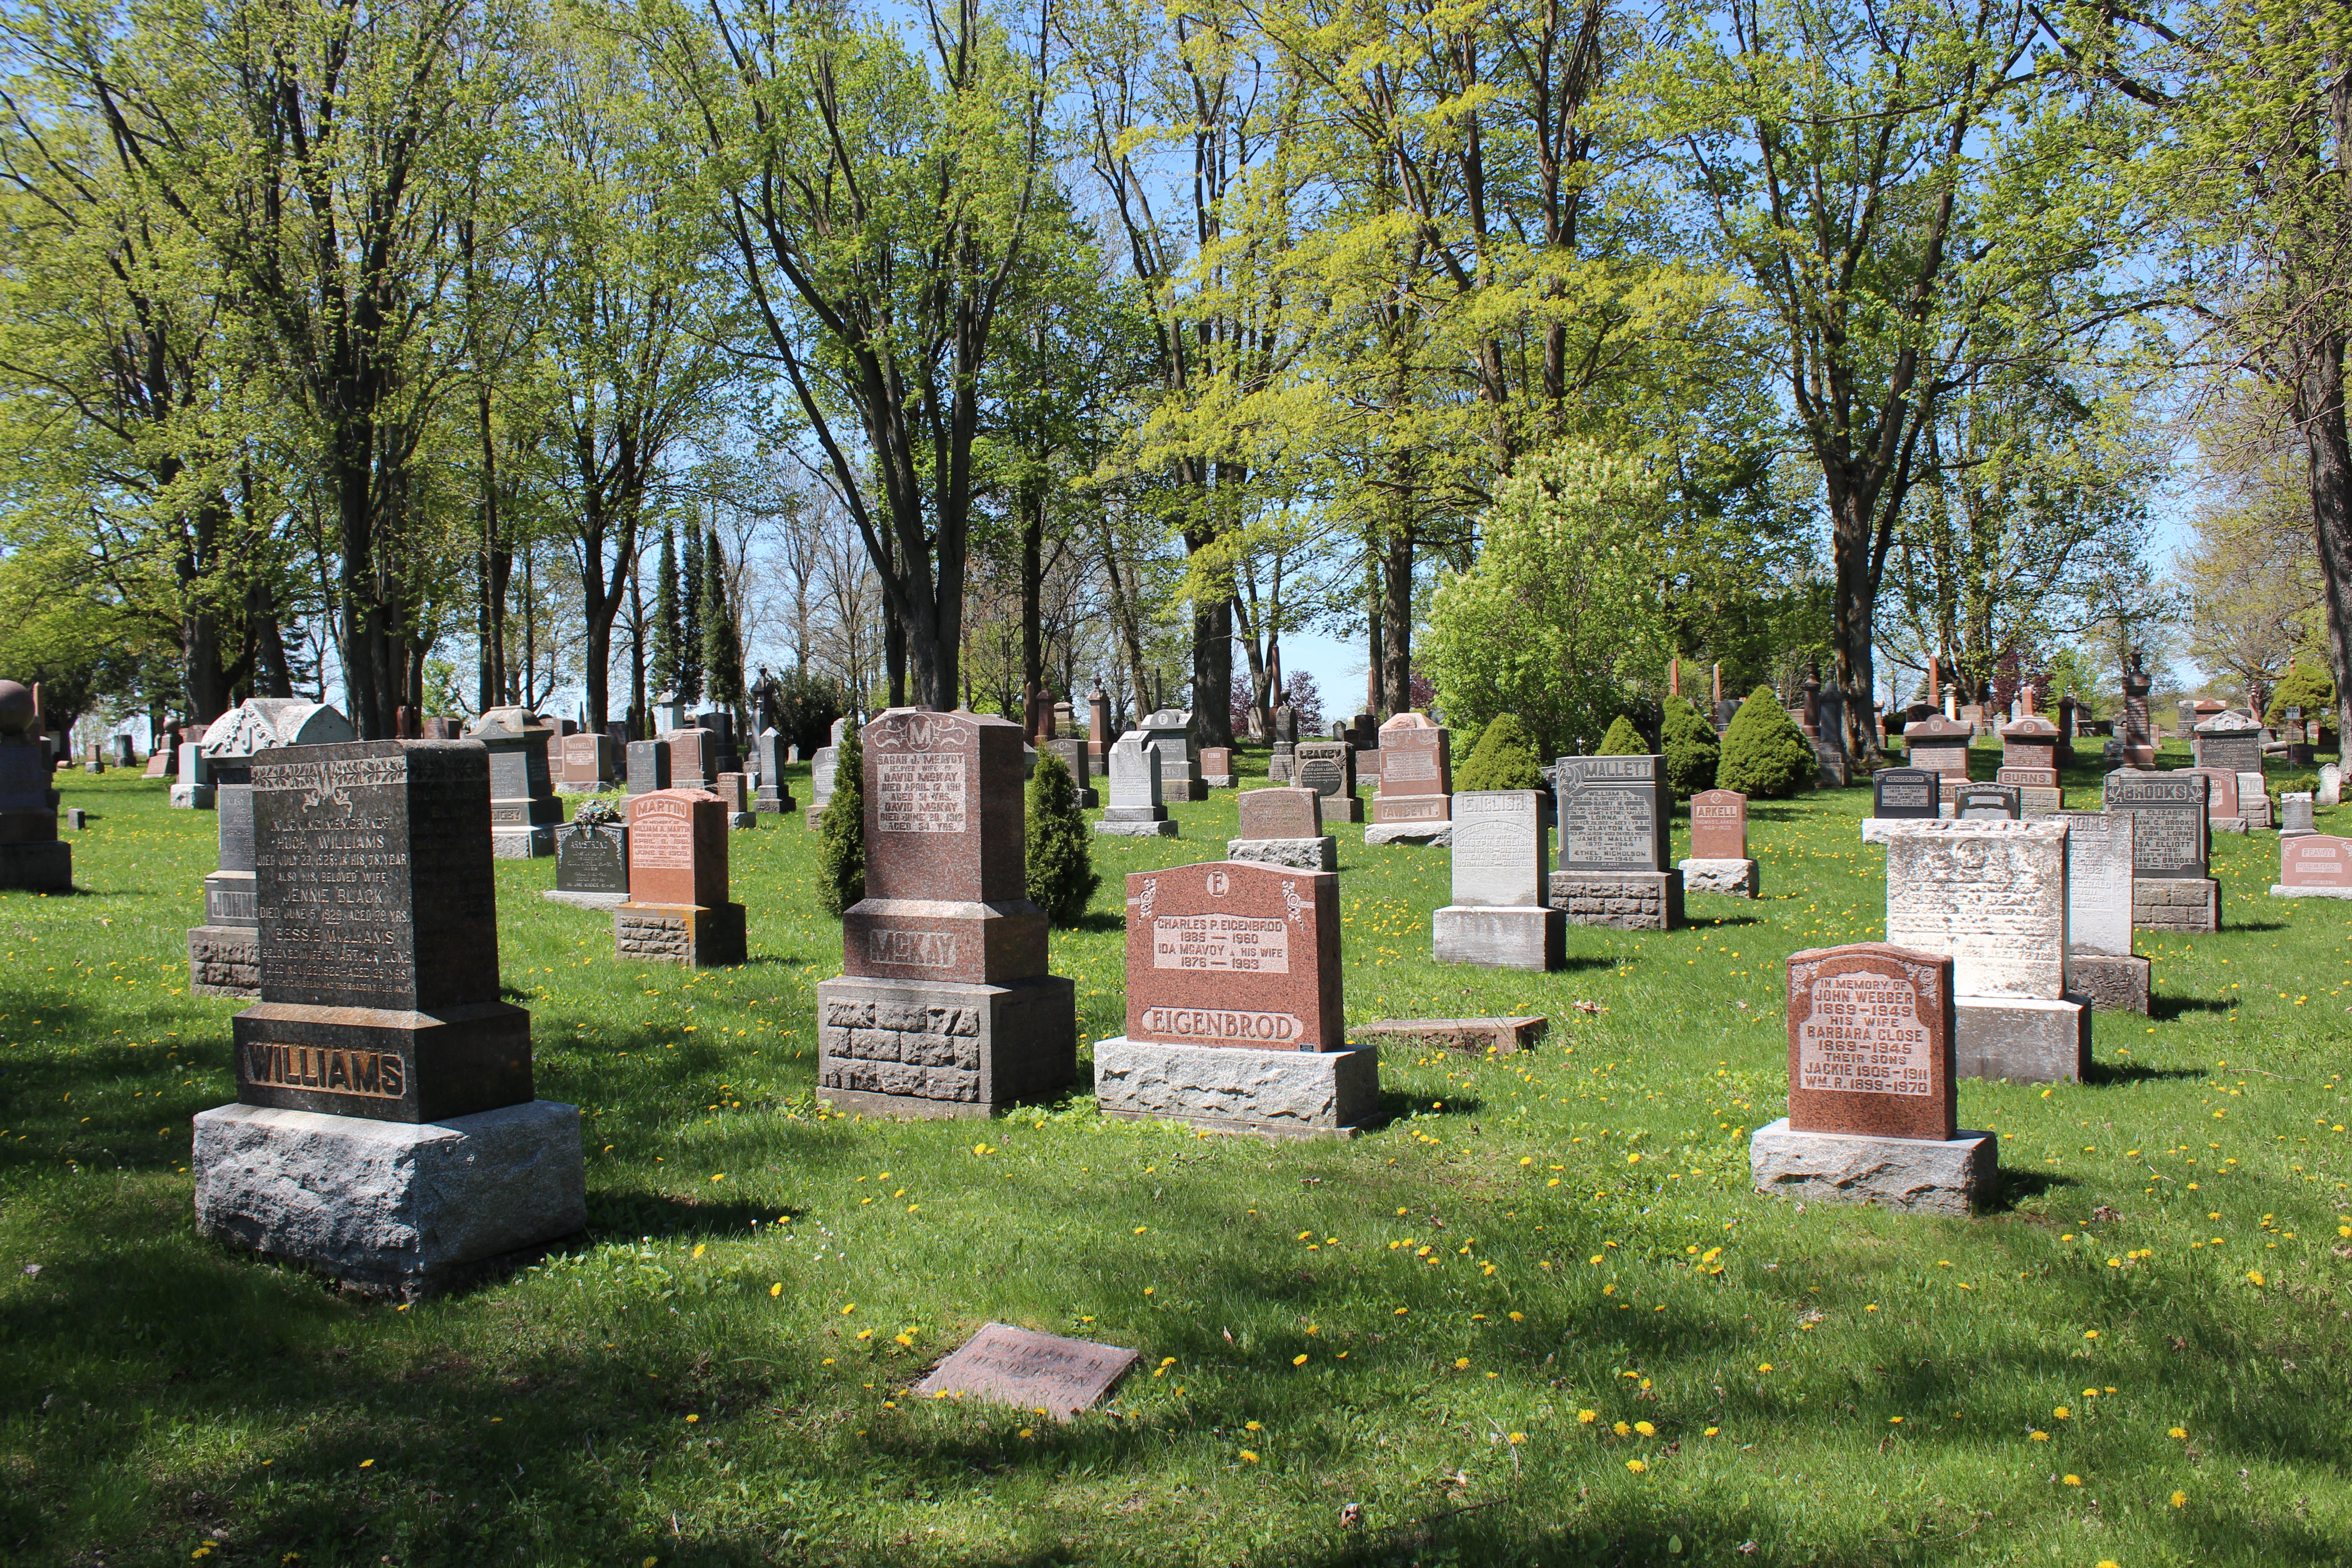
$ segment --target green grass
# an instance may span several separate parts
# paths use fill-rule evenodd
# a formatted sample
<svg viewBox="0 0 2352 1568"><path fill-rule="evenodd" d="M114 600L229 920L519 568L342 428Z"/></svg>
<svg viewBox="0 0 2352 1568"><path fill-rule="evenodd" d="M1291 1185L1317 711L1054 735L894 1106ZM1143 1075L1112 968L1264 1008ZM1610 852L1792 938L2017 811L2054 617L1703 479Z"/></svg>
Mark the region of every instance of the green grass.
<svg viewBox="0 0 2352 1568"><path fill-rule="evenodd" d="M1857 842L1866 789L1752 810L1764 900L1692 900L1690 929L1661 935L1572 929L1564 973L1490 973L1431 964L1428 917L1449 886L1444 852L1341 838L1349 1017L1539 1012L1553 1019L1545 1047L1519 1057L1393 1056L1382 1065L1391 1124L1352 1143L1276 1144L1098 1120L1086 1094L994 1122L895 1123L830 1117L814 1100L812 987L838 970L838 931L814 902L814 839L796 816L730 839L753 961L698 975L615 963L606 918L545 902L552 862L499 863L505 983L533 1013L540 1091L586 1110L591 1237L509 1282L406 1310L346 1300L312 1277L198 1240L189 1215L188 1116L232 1098L227 1003L186 995L184 930L198 919L215 818L165 809L162 786L118 773L61 781L93 825L74 838L79 896L0 900L0 1562L11 1563L2338 1563L2349 1541L2346 1104L2340 1076L2352 973L2344 903L2269 900L2276 838L2220 840L2226 931L2210 939L2142 938L2156 963L2157 1016L2099 1018L2096 1077L2079 1087L1961 1086L1962 1125L1998 1130L2007 1178L1999 1207L1969 1223L1761 1199L1748 1191L1745 1133L1784 1109L1783 959L1794 949L1882 934L1881 853ZM927 1364L990 1320L1134 1346L1144 1366L1076 1424L904 1395ZM1105 882L1085 929L1055 936L1055 970L1076 979L1086 1040L1119 1030L1121 874L1221 852L1235 804L1179 805L1182 840L1097 839Z"/></svg>

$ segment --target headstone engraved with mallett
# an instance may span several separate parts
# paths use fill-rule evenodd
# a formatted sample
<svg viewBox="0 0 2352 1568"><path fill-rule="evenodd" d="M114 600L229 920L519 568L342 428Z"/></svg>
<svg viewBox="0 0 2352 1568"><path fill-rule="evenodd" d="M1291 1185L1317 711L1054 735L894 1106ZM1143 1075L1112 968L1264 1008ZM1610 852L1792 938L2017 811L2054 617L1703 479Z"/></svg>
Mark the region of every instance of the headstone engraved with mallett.
<svg viewBox="0 0 2352 1568"><path fill-rule="evenodd" d="M1550 880L1549 903L1563 910L1569 923L1643 930L1672 930L1683 925L1683 874L1668 866L1672 796L1662 755L1647 755L1560 758L1553 773L1559 798L1560 864Z"/></svg>
<svg viewBox="0 0 2352 1568"><path fill-rule="evenodd" d="M578 809L572 823L557 831L556 888L542 894L547 900L602 910L614 908L629 900L627 841L629 830L620 814L602 801L591 801Z"/></svg>
<svg viewBox="0 0 2352 1568"><path fill-rule="evenodd" d="M2151 962L2132 952L2135 908L2136 819L2132 812L2112 811L2060 813L2054 817L2067 826L2068 942L2066 993L2087 999L2098 1010L2148 1013Z"/></svg>
<svg viewBox="0 0 2352 1568"><path fill-rule="evenodd" d="M533 1099L529 1013L500 1001L487 751L478 742L377 741L265 750L250 762L262 999L232 1020L239 1101L195 1118L195 1204L200 1228L215 1237L315 1266L362 1289L415 1299L519 1258L585 1224L578 1110Z"/></svg>
<svg viewBox="0 0 2352 1568"><path fill-rule="evenodd" d="M1378 1107L1377 1049L1349 1047L1343 1033L1337 875L1243 861L1220 861L1132 874L1127 879L1127 1033L1096 1043L1097 1107L1112 1117L1169 1119L1219 1131L1301 1135L1353 1133Z"/></svg>
<svg viewBox="0 0 2352 1568"><path fill-rule="evenodd" d="M1238 797L1240 837L1226 842L1227 858L1295 867L1303 870L1337 871L1336 838L1322 832L1321 796L1315 791L1287 785L1242 791Z"/></svg>
<svg viewBox="0 0 2352 1568"><path fill-rule="evenodd" d="M2209 933L2220 930L2220 882L2210 875L2210 776L2197 770L2147 771L2123 769L2106 774L2103 793L2105 811L2129 813L2135 819L2133 921L2137 929Z"/></svg>
<svg viewBox="0 0 2352 1568"><path fill-rule="evenodd" d="M913 1385L911 1393L935 1398L970 1397L1014 1406L1024 1412L1042 1412L1065 1424L1097 1403L1139 1357L1131 1350L990 1323Z"/></svg>
<svg viewBox="0 0 2352 1568"><path fill-rule="evenodd" d="M1799 952L1788 960L1789 1114L1751 1137L1751 1175L1757 1190L1812 1202L1873 1203L1898 1211L1965 1215L1996 1190L1998 1142L1990 1132L1961 1131L1956 1120L1955 1044L1957 1026L1951 958L1882 942Z"/></svg>
<svg viewBox="0 0 2352 1568"><path fill-rule="evenodd" d="M1451 786L1449 731L1418 711L1398 713L1379 728L1379 748L1369 755L1377 760L1381 791L1372 803L1366 842L1391 842L1402 837L1440 843L1445 839Z"/></svg>
<svg viewBox="0 0 2352 1568"><path fill-rule="evenodd" d="M349 721L333 708L299 700L255 698L211 725L202 747L215 780L219 865L204 881L205 921L187 932L191 988L193 994L255 997L260 994L251 763L257 752L276 747L349 742L358 737Z"/></svg>
<svg viewBox="0 0 2352 1568"><path fill-rule="evenodd" d="M1452 795L1451 902L1433 911L1433 956L1435 961L1540 971L1555 970L1564 965L1564 914L1545 903L1549 832L1545 799L1538 791L1458 791Z"/></svg>
<svg viewBox="0 0 2352 1568"><path fill-rule="evenodd" d="M694 968L741 964L747 958L746 910L730 899L729 804L710 791L675 789L633 797L627 823L628 900L612 907L616 956Z"/></svg>
<svg viewBox="0 0 2352 1568"><path fill-rule="evenodd" d="M1717 789L1698 793L1690 798L1691 857L1679 863L1685 893L1711 893L1754 899L1760 896L1759 867L1748 852L1748 798L1738 791Z"/></svg>
<svg viewBox="0 0 2352 1568"><path fill-rule="evenodd" d="M1076 1011L1073 982L1047 973L1046 916L1026 898L1022 731L1014 722L971 713L892 709L863 728L866 896L843 916L844 974L818 985L819 1094L839 1107L873 1113L920 1117L978 1116L1059 1090L1076 1078Z"/></svg>
<svg viewBox="0 0 2352 1568"><path fill-rule="evenodd" d="M526 708L508 707L487 710L467 727L465 738L483 743L488 752L493 856L528 858L553 854L555 827L562 819L562 806L555 797L550 772L550 746L555 733L551 726Z"/></svg>
<svg viewBox="0 0 2352 1568"><path fill-rule="evenodd" d="M0 887L55 892L71 887L71 847L58 838L58 793L53 786L53 772L37 727L37 704L33 690L16 681L0 680Z"/></svg>

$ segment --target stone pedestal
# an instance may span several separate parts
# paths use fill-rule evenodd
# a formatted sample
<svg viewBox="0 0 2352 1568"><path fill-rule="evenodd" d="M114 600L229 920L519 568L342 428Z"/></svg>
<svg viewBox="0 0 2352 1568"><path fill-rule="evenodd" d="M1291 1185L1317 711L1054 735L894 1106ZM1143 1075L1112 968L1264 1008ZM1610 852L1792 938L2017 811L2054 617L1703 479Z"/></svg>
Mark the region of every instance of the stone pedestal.
<svg viewBox="0 0 2352 1568"><path fill-rule="evenodd" d="M1539 907L1454 906L1440 907L1433 912L1433 958L1437 962L1545 972L1563 968L1565 916L1557 909Z"/></svg>
<svg viewBox="0 0 2352 1568"><path fill-rule="evenodd" d="M2274 883L2268 889L2271 896L2287 898L2304 898L2352 899L2352 887L2299 886Z"/></svg>
<svg viewBox="0 0 2352 1568"><path fill-rule="evenodd" d="M2199 933L2219 931L2221 905L2218 879L2208 878L2163 879L2144 877L2136 878L2133 887L2133 922L2135 929Z"/></svg>
<svg viewBox="0 0 2352 1568"><path fill-rule="evenodd" d="M215 786L208 784L174 784L169 792L168 805L173 808L184 809L212 810L216 809L216 792Z"/></svg>
<svg viewBox="0 0 2352 1568"><path fill-rule="evenodd" d="M1166 817L1164 807L1114 807L1106 808L1104 816L1093 825L1097 835L1135 837L1180 837L1181 830L1179 823Z"/></svg>
<svg viewBox="0 0 2352 1568"><path fill-rule="evenodd" d="M232 1030L239 1099L244 1105L330 1112L346 1118L417 1121L438 1121L521 1102L531 1096L530 1016L521 1008L498 1002L436 1006L429 1010L310 1005L263 1000L235 1016Z"/></svg>
<svg viewBox="0 0 2352 1568"><path fill-rule="evenodd" d="M72 885L71 847L62 841L21 843L0 843L0 889L47 891L69 891Z"/></svg>
<svg viewBox="0 0 2352 1568"><path fill-rule="evenodd" d="M1381 845L1402 841L1417 843L1431 847L1450 847L1453 841L1453 824L1450 820L1381 822L1377 820L1366 827L1364 840L1367 845ZM1376 818L1379 803L1377 797L1374 803Z"/></svg>
<svg viewBox="0 0 2352 1568"><path fill-rule="evenodd" d="M530 1260L550 1242L578 1233L586 1224L580 1114L571 1104L537 1100L422 1124L382 1121L246 1104L224 1105L194 1117L194 1202L199 1230L219 1240L309 1265L366 1293L413 1301Z"/></svg>
<svg viewBox="0 0 2352 1568"><path fill-rule="evenodd" d="M1321 837L1227 840L1225 858L1293 867L1307 870L1334 872L1338 871L1336 838L1328 835Z"/></svg>
<svg viewBox="0 0 2352 1568"><path fill-rule="evenodd" d="M1683 878L1680 871L1647 872L1604 872L1578 870L1551 872L1549 884L1549 906L1563 911L1568 923L1633 930L1674 930L1685 924Z"/></svg>
<svg viewBox="0 0 2352 1568"><path fill-rule="evenodd" d="M1693 858L1678 862L1685 893L1707 893L1754 899L1760 897L1759 863L1755 859Z"/></svg>
<svg viewBox="0 0 2352 1568"><path fill-rule="evenodd" d="M1955 999L1955 1073L1958 1078L2031 1082L2078 1081L2084 1076L2091 1060L2092 1009L2087 1000L2072 996L2056 999L1958 995Z"/></svg>
<svg viewBox="0 0 2352 1568"><path fill-rule="evenodd" d="M1103 1115L1118 1119L1165 1119L1220 1131L1292 1136L1352 1136L1373 1121L1379 1106L1377 1047L1366 1047L1330 1051L1288 1051L1136 1041L1123 1036L1097 1041L1095 1049L1096 1097Z"/></svg>
<svg viewBox="0 0 2352 1568"><path fill-rule="evenodd" d="M613 892L582 891L564 889L549 889L541 893L545 900L581 909L597 910L613 910L629 900L626 891Z"/></svg>
<svg viewBox="0 0 2352 1568"><path fill-rule="evenodd" d="M2150 1010L2151 961L2145 957L2084 953L2071 953L2067 961L2067 981L2069 993L2090 1002L2095 1010L2126 1012L2147 1016Z"/></svg>
<svg viewBox="0 0 2352 1568"><path fill-rule="evenodd" d="M1949 1141L1791 1130L1786 1118L1759 1128L1750 1138L1751 1176L1756 1191L1811 1202L1874 1203L1893 1210L1964 1216L1994 1195L1998 1179L1997 1139L1993 1133L1964 1131Z"/></svg>
<svg viewBox="0 0 2352 1568"><path fill-rule="evenodd" d="M625 901L613 905L616 957L697 968L741 964L747 958L745 906L736 902L715 905L675 905Z"/></svg>
<svg viewBox="0 0 2352 1568"><path fill-rule="evenodd" d="M878 1115L933 1118L988 1116L1018 1101L1049 1096L1067 1087L1076 1076L1075 984L1067 978L1045 975L1009 984L929 982L840 976L817 986L819 1030L818 1094L837 1107Z"/></svg>
<svg viewBox="0 0 2352 1568"><path fill-rule="evenodd" d="M187 931L191 994L253 998L260 994L258 931L251 926L204 925Z"/></svg>

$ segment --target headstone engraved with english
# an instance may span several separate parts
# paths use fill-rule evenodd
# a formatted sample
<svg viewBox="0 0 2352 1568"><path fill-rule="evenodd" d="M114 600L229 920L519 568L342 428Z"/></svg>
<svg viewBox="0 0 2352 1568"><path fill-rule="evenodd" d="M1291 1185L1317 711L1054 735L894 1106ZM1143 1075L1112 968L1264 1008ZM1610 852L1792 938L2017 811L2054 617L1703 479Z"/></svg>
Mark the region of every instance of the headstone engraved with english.
<svg viewBox="0 0 2352 1568"><path fill-rule="evenodd" d="M1369 754L1377 760L1381 791L1372 802L1366 842L1390 842L1402 837L1438 842L1445 837L1451 792L1450 732L1416 710L1399 713L1379 728L1379 750Z"/></svg>
<svg viewBox="0 0 2352 1568"><path fill-rule="evenodd" d="M542 894L549 900L588 909L609 910L629 900L627 827L620 814L602 801L591 801L578 809L572 823L557 831L556 888Z"/></svg>
<svg viewBox="0 0 2352 1568"><path fill-rule="evenodd" d="M257 997L260 992L251 763L255 754L275 747L351 742L358 737L349 721L332 707L290 699L252 699L211 725L202 747L215 779L219 868L204 879L205 923L187 931L192 994Z"/></svg>
<svg viewBox="0 0 2352 1568"><path fill-rule="evenodd" d="M2089 1000L2100 1011L2149 1012L2151 961L2132 953L2135 909L2136 817L2128 811L2098 812L2060 812L2054 817L2067 826L2068 940L2066 992Z"/></svg>
<svg viewBox="0 0 2352 1568"><path fill-rule="evenodd" d="M1550 878L1549 903L1563 910L1569 923L1643 930L1673 930L1684 924L1682 873L1667 865L1672 800L1662 754L1644 755L1560 758L1554 771L1561 842L1559 869Z"/></svg>
<svg viewBox="0 0 2352 1568"><path fill-rule="evenodd" d="M1759 865L1748 852L1748 798L1742 794L1726 788L1700 792L1690 798L1691 855L1679 864L1685 893L1711 893L1754 899L1760 896Z"/></svg>
<svg viewBox="0 0 2352 1568"><path fill-rule="evenodd" d="M863 728L866 896L843 916L844 974L818 985L819 1094L837 1106L871 1113L926 1117L979 1116L1061 1089L1076 1078L1076 1006L1073 982L1047 973L1047 918L1026 896L1022 731L1017 723L971 713L892 709Z"/></svg>
<svg viewBox="0 0 2352 1568"><path fill-rule="evenodd" d="M1435 961L1539 971L1556 970L1564 964L1564 914L1546 903L1549 826L1544 797L1534 790L1456 792L1452 795L1451 902L1433 911L1433 956Z"/></svg>
<svg viewBox="0 0 2352 1568"><path fill-rule="evenodd" d="M1240 837L1226 842L1227 858L1287 866L1308 870L1337 871L1336 838L1322 832L1321 795L1311 790L1285 785L1243 791L1238 797Z"/></svg>
<svg viewBox="0 0 2352 1568"><path fill-rule="evenodd" d="M747 959L746 910L730 898L729 804L710 791L675 789L632 797L627 823L628 900L612 907L616 956L695 968L740 964Z"/></svg>
<svg viewBox="0 0 2352 1568"><path fill-rule="evenodd" d="M309 1263L362 1289L415 1298L510 1261L585 1224L578 1110L533 1099L529 1014L500 1000L488 752L478 742L377 741L268 749L250 760L262 999L231 1022L239 1101L195 1118L195 1203L200 1228L223 1239Z"/></svg>

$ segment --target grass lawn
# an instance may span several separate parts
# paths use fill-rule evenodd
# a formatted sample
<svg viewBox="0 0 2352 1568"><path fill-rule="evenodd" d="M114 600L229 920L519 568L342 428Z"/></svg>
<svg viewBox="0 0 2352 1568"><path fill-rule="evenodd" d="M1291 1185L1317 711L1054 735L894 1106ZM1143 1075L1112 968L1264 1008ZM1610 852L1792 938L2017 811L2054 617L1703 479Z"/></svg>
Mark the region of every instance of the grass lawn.
<svg viewBox="0 0 2352 1568"><path fill-rule="evenodd" d="M184 931L198 921L215 818L166 809L163 785L118 772L59 781L93 822L73 839L79 895L0 897L0 1563L139 1564L1347 1563L2340 1563L2352 1554L2352 1179L2344 1072L2352 977L2345 902L2272 900L2276 837L2218 839L2226 930L2212 938L2141 937L2155 963L2156 1016L2098 1018L2095 1079L2056 1088L1963 1084L1960 1124L2000 1133L2002 1201L1970 1223L1762 1199L1748 1190L1746 1133L1784 1110L1783 961L1791 951L1883 934L1882 852L1857 840L1866 788L1752 809L1764 900L1692 899L1689 930L1647 934L1570 929L1564 973L1487 973L1429 963L1429 914L1449 889L1445 852L1339 834L1349 1017L1538 1013L1553 1022L1538 1051L1487 1059L1427 1053L1383 1061L1390 1124L1353 1142L1275 1144L1097 1119L1087 1093L994 1122L886 1123L828 1115L813 1097L813 986L839 971L839 930L816 909L814 837L795 815L730 839L753 959L699 974L616 963L607 917L546 902L553 862L499 862L505 987L533 1013L540 1093L584 1109L591 1236L509 1282L406 1310L344 1300L316 1279L198 1240L190 1215L189 1116L233 1098L227 1002L187 995ZM1006 1408L908 1399L906 1384L990 1320L1133 1346L1145 1360L1102 1408L1066 1426ZM1121 874L1221 854L1237 811L1224 793L1175 810L1182 840L1097 838L1104 885L1082 930L1055 935L1054 970L1076 979L1084 1041L1121 1028ZM2089 766L2068 775L2074 804L2097 801Z"/></svg>

